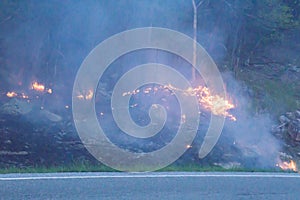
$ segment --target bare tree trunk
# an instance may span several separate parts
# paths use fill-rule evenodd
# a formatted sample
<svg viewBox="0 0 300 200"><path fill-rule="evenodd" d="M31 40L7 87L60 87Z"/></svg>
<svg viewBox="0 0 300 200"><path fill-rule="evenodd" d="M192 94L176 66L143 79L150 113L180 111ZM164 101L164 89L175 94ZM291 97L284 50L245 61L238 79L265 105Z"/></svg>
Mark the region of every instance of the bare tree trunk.
<svg viewBox="0 0 300 200"><path fill-rule="evenodd" d="M193 44L193 61L192 65L193 63L192 70L192 81L195 81L196 78L195 75L196 77L195 73L196 75L195 69L197 56L196 58L197 46L196 47L197 38L197 8L195 2L195 0L192 0L194 13L193 26L193 41L194 39Z"/></svg>
<svg viewBox="0 0 300 200"><path fill-rule="evenodd" d="M192 77L192 81L193 83L196 79L196 70L194 66L196 66L197 58L197 19L198 9L199 7L205 0L200 1L197 5L195 1L196 0L192 0L193 8L193 12L194 16L193 21L193 58Z"/></svg>
<svg viewBox="0 0 300 200"><path fill-rule="evenodd" d="M231 54L231 66L233 67L233 71L236 78L237 74L237 73L240 60L240 54L242 42L240 37L242 26L242 19L239 19L234 34L233 46Z"/></svg>

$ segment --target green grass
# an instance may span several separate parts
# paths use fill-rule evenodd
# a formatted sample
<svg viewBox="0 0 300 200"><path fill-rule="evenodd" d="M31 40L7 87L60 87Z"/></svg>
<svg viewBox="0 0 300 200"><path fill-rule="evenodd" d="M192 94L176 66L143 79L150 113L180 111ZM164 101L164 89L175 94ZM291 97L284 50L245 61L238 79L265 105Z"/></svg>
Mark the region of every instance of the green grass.
<svg viewBox="0 0 300 200"><path fill-rule="evenodd" d="M202 166L194 164L188 165L182 165L172 164L160 170L157 171L162 172L170 172L174 171L187 172L291 172L289 171L283 171L279 169L275 168L266 168L262 169L256 168L251 168L235 167L227 169L224 168L220 166Z"/></svg>
<svg viewBox="0 0 300 200"><path fill-rule="evenodd" d="M292 86L284 83L280 83L276 81L272 80L265 80L264 83L264 88L267 93L270 96L267 96L267 104L271 110L276 110L276 107L278 110L278 106L283 108L286 110L294 110L297 108L297 104L295 95L297 92Z"/></svg>
<svg viewBox="0 0 300 200"><path fill-rule="evenodd" d="M36 167L18 168L14 167L6 168L0 168L0 174L17 173L42 173L77 172L119 172L116 170L111 168L104 165L91 165L83 163L79 163L81 164L77 164L66 166L41 167ZM157 171L160 172L282 172L284 171L273 169L259 169L241 168L237 168L225 169L219 166L202 166L194 164L195 165L179 165L173 164Z"/></svg>
<svg viewBox="0 0 300 200"><path fill-rule="evenodd" d="M47 173L66 172L117 172L117 170L115 170L104 165L98 165L78 164L72 164L74 165L62 166L57 166L45 167L41 166L33 167L26 167L22 168L14 167L4 168L0 168L0 174L15 173Z"/></svg>
<svg viewBox="0 0 300 200"><path fill-rule="evenodd" d="M239 73L238 78L243 81L253 90L254 94L252 101L252 105L250 109L256 112L260 110L266 110L274 116L278 116L288 111L292 111L297 109L300 105L299 104L299 100L297 96L300 92L300 89L297 84L289 84L277 79L266 77L263 72L257 73L259 72L247 70Z"/></svg>

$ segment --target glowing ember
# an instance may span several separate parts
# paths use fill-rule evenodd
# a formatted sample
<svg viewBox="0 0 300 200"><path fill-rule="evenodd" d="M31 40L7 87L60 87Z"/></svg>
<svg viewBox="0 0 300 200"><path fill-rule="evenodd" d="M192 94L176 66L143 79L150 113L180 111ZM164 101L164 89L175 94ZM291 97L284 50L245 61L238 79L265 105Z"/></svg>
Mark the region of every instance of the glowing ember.
<svg viewBox="0 0 300 200"><path fill-rule="evenodd" d="M281 168L283 170L291 170L296 172L297 170L298 172L297 166L295 162L296 161L291 160L290 162L285 162L287 161L281 162L280 162L277 164L275 165Z"/></svg>
<svg viewBox="0 0 300 200"><path fill-rule="evenodd" d="M32 82L32 86L31 89L41 92L43 92L45 90L45 86L41 84L37 83L39 82L34 82L33 84Z"/></svg>
<svg viewBox="0 0 300 200"><path fill-rule="evenodd" d="M92 90L89 90L87 96L86 94L86 99L92 99L93 95L93 94Z"/></svg>
<svg viewBox="0 0 300 200"><path fill-rule="evenodd" d="M8 92L7 91L6 96L10 98L17 97L25 99L28 99L30 97L24 93L19 93L12 91L13 92Z"/></svg>
<svg viewBox="0 0 300 200"><path fill-rule="evenodd" d="M81 94L77 96L78 99L82 99L83 101L83 99L87 100L91 100L93 97L93 92L94 91L90 90L85 94Z"/></svg>
<svg viewBox="0 0 300 200"><path fill-rule="evenodd" d="M136 104L130 105L131 108L137 107L138 106L137 102Z"/></svg>
<svg viewBox="0 0 300 200"><path fill-rule="evenodd" d="M150 87L149 87L145 89L144 92L145 94L149 94L151 92L152 88Z"/></svg>
<svg viewBox="0 0 300 200"><path fill-rule="evenodd" d="M78 95L77 98L79 99L83 99L86 98L82 95Z"/></svg>
<svg viewBox="0 0 300 200"><path fill-rule="evenodd" d="M15 97L25 99L39 98L39 96L31 96L30 94L30 96L24 92L19 92L9 91L11 92L7 92L6 95L7 97L11 98ZM40 92L52 94L53 92L51 88L47 88L42 84L39 83L35 81L35 82L32 83L30 89Z"/></svg>
<svg viewBox="0 0 300 200"><path fill-rule="evenodd" d="M181 118L181 122L184 123L186 122L186 115L184 114L182 114Z"/></svg>
<svg viewBox="0 0 300 200"><path fill-rule="evenodd" d="M30 97L24 93L21 93L21 98L26 99L28 99Z"/></svg>
<svg viewBox="0 0 300 200"><path fill-rule="evenodd" d="M131 92L125 92L121 95L124 96L131 95L135 95L139 93L141 91L138 89L136 90L135 90Z"/></svg>
<svg viewBox="0 0 300 200"><path fill-rule="evenodd" d="M10 98L18 96L17 95L17 93L12 91L13 92L7 92L6 96Z"/></svg>

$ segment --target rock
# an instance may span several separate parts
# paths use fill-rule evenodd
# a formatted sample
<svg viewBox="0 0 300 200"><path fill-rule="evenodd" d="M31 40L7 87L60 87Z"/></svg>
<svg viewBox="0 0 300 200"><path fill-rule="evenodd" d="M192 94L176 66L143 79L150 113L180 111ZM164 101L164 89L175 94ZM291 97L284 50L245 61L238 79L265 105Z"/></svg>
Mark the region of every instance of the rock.
<svg viewBox="0 0 300 200"><path fill-rule="evenodd" d="M283 123L277 126L272 126L271 131L273 133L278 134L284 132L286 129L286 124L288 123Z"/></svg>
<svg viewBox="0 0 300 200"><path fill-rule="evenodd" d="M275 134L279 136L283 133L287 134L291 139L291 143L293 141L300 142L300 109L295 110L297 111L292 112L288 112L284 115L282 115L279 117L280 125L273 127L273 129L272 129Z"/></svg>
<svg viewBox="0 0 300 200"><path fill-rule="evenodd" d="M296 110L295 113L296 117L300 119L300 110Z"/></svg>
<svg viewBox="0 0 300 200"><path fill-rule="evenodd" d="M300 71L300 66L292 65L290 68L291 71L299 73Z"/></svg>
<svg viewBox="0 0 300 200"><path fill-rule="evenodd" d="M290 120L294 120L296 117L295 118L295 113L291 112L287 112L286 115Z"/></svg>
<svg viewBox="0 0 300 200"><path fill-rule="evenodd" d="M18 116L26 114L30 112L31 112L32 108L31 104L26 101L13 98L8 102L1 106L0 111L3 115L4 114L15 116Z"/></svg>
<svg viewBox="0 0 300 200"><path fill-rule="evenodd" d="M288 128L287 130L289 135L296 141L300 141L300 123L296 121L292 121L294 122L289 123Z"/></svg>
<svg viewBox="0 0 300 200"><path fill-rule="evenodd" d="M280 155L281 160L291 160L294 158L292 156L284 152L279 152L279 157Z"/></svg>
<svg viewBox="0 0 300 200"><path fill-rule="evenodd" d="M47 110L41 110L40 113L42 116L53 122L58 122L62 120L62 117Z"/></svg>
<svg viewBox="0 0 300 200"><path fill-rule="evenodd" d="M25 100L13 98L9 101L1 106L0 109L0 113L2 114L14 116L25 116L33 121L42 119L43 118L53 122L60 122L62 119L62 117L50 111L45 109L41 110L35 107L29 102Z"/></svg>
<svg viewBox="0 0 300 200"><path fill-rule="evenodd" d="M289 123L291 120L284 115L282 115L279 117L279 121L282 123Z"/></svg>

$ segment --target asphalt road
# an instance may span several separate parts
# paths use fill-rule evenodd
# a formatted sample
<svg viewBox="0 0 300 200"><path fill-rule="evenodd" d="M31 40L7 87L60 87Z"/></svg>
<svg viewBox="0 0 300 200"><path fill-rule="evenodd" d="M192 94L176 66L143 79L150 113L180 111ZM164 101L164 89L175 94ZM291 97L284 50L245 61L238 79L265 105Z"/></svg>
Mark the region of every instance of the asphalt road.
<svg viewBox="0 0 300 200"><path fill-rule="evenodd" d="M276 173L179 173L173 172L171 173L66 173L44 174L12 174L0 175L0 199L79 199L116 199L120 200L125 199L188 199L286 199L300 199L300 174Z"/></svg>

